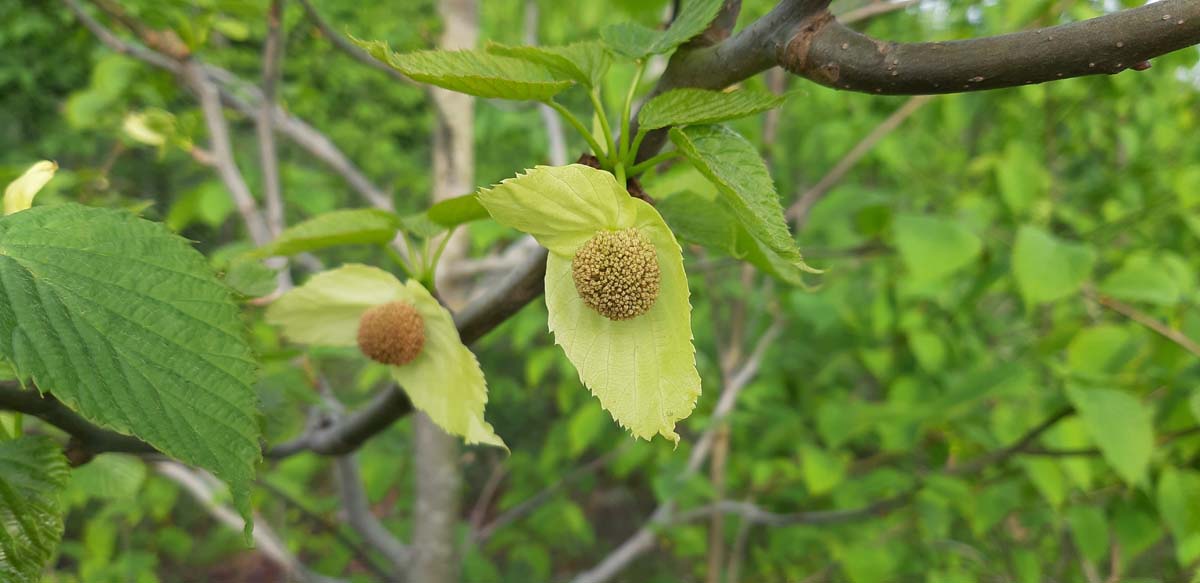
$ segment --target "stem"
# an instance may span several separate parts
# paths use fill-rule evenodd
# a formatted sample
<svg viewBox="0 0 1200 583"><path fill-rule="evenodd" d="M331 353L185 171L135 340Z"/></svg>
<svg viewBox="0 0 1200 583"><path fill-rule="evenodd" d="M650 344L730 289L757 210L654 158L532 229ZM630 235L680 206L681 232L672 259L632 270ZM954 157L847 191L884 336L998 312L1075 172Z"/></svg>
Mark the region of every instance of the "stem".
<svg viewBox="0 0 1200 583"><path fill-rule="evenodd" d="M606 155L602 157L610 162L616 162L616 149L611 128L600 95L598 87L590 91L589 95L601 127L606 146Z"/></svg>
<svg viewBox="0 0 1200 583"><path fill-rule="evenodd" d="M663 162L678 156L679 152L673 149L672 151L661 153L630 168L628 173L632 176L636 176L645 172Z"/></svg>
<svg viewBox="0 0 1200 583"><path fill-rule="evenodd" d="M629 157L629 161L634 161L637 159L637 155L643 141L647 135L649 131L640 128L636 135L630 148Z"/></svg>
<svg viewBox="0 0 1200 583"><path fill-rule="evenodd" d="M624 162L618 161L614 167L614 171L618 184L624 188L627 184L627 180L626 175Z"/></svg>
<svg viewBox="0 0 1200 583"><path fill-rule="evenodd" d="M430 269L430 278L431 280L435 279L436 271L442 256L450 240L453 236L459 226L457 225L449 230L442 239L431 258Z"/></svg>
<svg viewBox="0 0 1200 583"><path fill-rule="evenodd" d="M413 265L390 244L384 244L382 246L386 254L397 264L407 277L414 277L415 271ZM403 241L406 251L411 253L412 249L406 236L402 232L400 236Z"/></svg>
<svg viewBox="0 0 1200 583"><path fill-rule="evenodd" d="M623 162L627 159L629 151L630 141L629 134L632 105L636 92L646 68L646 61L639 62L633 79L631 83L625 99L622 111L620 130L620 142L617 159Z"/></svg>
<svg viewBox="0 0 1200 583"><path fill-rule="evenodd" d="M591 131L586 128L579 119L562 105L555 101L549 100L544 103L553 109L557 112L583 136L597 157L603 160L607 160L607 152L596 140Z"/></svg>

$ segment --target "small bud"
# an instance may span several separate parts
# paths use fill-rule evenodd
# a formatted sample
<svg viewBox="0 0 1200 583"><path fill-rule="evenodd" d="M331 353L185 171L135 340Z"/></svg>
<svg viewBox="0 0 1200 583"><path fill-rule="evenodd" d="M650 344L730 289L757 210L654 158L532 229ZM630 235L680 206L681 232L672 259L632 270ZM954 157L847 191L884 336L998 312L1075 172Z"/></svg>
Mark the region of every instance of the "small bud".
<svg viewBox="0 0 1200 583"><path fill-rule="evenodd" d="M659 294L661 276L654 245L635 228L618 231L601 231L577 250L572 262L573 277L576 289L587 306L611 320L626 320L643 314L653 306Z"/></svg>
<svg viewBox="0 0 1200 583"><path fill-rule="evenodd" d="M362 353L373 360L388 365L401 366L413 361L422 351L425 341L424 322L421 316L413 306L405 302L397 301L376 306L368 310L361 316L357 336L357 342Z"/></svg>

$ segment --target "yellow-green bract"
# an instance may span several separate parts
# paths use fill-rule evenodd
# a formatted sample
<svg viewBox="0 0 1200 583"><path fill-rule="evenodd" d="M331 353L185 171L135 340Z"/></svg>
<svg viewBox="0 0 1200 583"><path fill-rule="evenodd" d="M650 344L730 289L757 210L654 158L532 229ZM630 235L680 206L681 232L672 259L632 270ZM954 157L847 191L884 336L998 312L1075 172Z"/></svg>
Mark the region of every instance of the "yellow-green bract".
<svg viewBox="0 0 1200 583"><path fill-rule="evenodd" d="M700 380L696 367L691 331L689 293L679 244L657 211L648 203L631 197L612 174L581 165L538 168L479 193L480 201L496 221L530 234L550 251L545 282L550 331L580 374L580 378L618 422L639 438L650 439L657 433L677 443L675 423L691 414L700 393ZM633 228L653 244L661 273L660 292L653 306L644 314L625 320L610 320L587 306L577 291L572 276L572 260L577 250L599 232L623 230Z"/></svg>
<svg viewBox="0 0 1200 583"><path fill-rule="evenodd" d="M57 164L51 161L41 161L33 165L24 173L6 187L4 195L4 214L9 215L30 208L35 196L54 175L58 168Z"/></svg>
<svg viewBox="0 0 1200 583"><path fill-rule="evenodd" d="M404 389L417 409L424 412L446 432L463 437L467 444L478 443L506 447L503 441L484 419L487 391L486 381L474 354L462 343L451 316L424 287L413 280L403 284L386 271L366 265L350 264L317 275L280 298L268 309L267 318L270 323L280 326L287 337L298 343L328 346L355 346L361 315L372 307L401 300L415 307L424 322L425 343L421 353L412 361L402 366L389 366L392 376Z"/></svg>

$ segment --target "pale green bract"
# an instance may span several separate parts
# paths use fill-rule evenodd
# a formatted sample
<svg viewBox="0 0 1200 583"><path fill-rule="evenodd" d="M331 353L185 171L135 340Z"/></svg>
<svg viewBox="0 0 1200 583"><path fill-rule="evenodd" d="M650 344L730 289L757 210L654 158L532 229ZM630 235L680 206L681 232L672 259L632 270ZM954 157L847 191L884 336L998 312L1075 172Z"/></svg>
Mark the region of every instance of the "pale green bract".
<svg viewBox="0 0 1200 583"><path fill-rule="evenodd" d="M33 165L20 176L6 187L3 200L4 208L4 214L8 215L31 207L34 197L49 181L54 175L58 168L57 164L51 161L41 161Z"/></svg>
<svg viewBox="0 0 1200 583"><path fill-rule="evenodd" d="M424 321L425 345L416 359L402 366L389 366L392 376L403 388L416 408L424 412L446 432L463 437L467 444L477 443L505 447L504 442L483 418L488 393L484 375L474 355L461 341L451 316L423 286L411 280L403 284L388 272L367 265L350 264L315 275L303 285L288 292L271 305L266 314L268 322L281 327L285 335L293 341L311 345L334 346L357 346L357 335L360 318L369 308L396 301L403 301L415 307Z"/></svg>
<svg viewBox="0 0 1200 583"><path fill-rule="evenodd" d="M0 441L0 580L9 583L35 583L40 580L44 566L54 555L55 549L63 532L61 493L67 483L69 471L60 445L47 437L26 436L14 440Z"/></svg>
<svg viewBox="0 0 1200 583"><path fill-rule="evenodd" d="M650 440L656 433L678 443L674 424L690 414L701 391L691 334L689 293L680 247L658 212L646 202L630 197L610 173L579 165L560 167L540 167L479 193L480 200L496 221L533 235L549 252L545 285L550 330L579 373L581 379L615 420L637 437ZM650 310L640 316L620 321L610 320L588 307L580 297L574 285L571 262L577 249L600 231L612 231L635 228L653 244L661 273L659 296Z"/></svg>
<svg viewBox="0 0 1200 583"><path fill-rule="evenodd" d="M668 91L652 98L638 113L639 131L647 131L665 127L716 123L760 113L782 105L786 98L765 91L743 90L728 92L689 88Z"/></svg>
<svg viewBox="0 0 1200 583"><path fill-rule="evenodd" d="M538 63L477 50L449 51L420 51L408 53L395 53L382 41L366 41L351 39L374 57L417 81L454 91L485 98L544 101L573 85L574 81Z"/></svg>
<svg viewBox="0 0 1200 583"><path fill-rule="evenodd" d="M184 240L158 225L123 211L70 205L32 208L0 219L0 356L10 359L22 378L33 378L39 390L52 394L87 419L107 428L139 437L169 456L211 470L230 485L236 507L247 520L246 533L250 533L250 488L261 453L258 405L253 386L257 366L248 343L240 314L228 288L215 278L205 258Z"/></svg>

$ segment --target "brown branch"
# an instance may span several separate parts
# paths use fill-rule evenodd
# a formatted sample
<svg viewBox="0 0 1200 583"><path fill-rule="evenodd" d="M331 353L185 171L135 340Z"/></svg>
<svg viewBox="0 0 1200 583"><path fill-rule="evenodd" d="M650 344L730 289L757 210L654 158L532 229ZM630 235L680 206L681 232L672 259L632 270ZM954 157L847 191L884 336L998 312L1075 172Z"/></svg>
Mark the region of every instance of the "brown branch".
<svg viewBox="0 0 1200 583"><path fill-rule="evenodd" d="M859 142L826 174L813 186L804 192L787 210L787 216L794 221L797 231L803 227L813 206L844 178L853 167L885 137L897 128L909 117L932 99L932 96L916 96L910 98Z"/></svg>
<svg viewBox="0 0 1200 583"><path fill-rule="evenodd" d="M285 226L284 206L280 183L279 163L272 118L272 108L276 100L276 88L280 80L283 55L282 29L281 22L285 0L272 0L267 15L267 35L263 51L262 93L263 100L255 119L263 177L263 190L267 223L272 236L278 236Z"/></svg>
<svg viewBox="0 0 1200 583"><path fill-rule="evenodd" d="M1200 4L1194 0L1165 0L1079 22L1028 31L961 41L917 43L897 43L879 40L851 30L825 12L790 32L775 55L779 64L791 72L832 88L879 94L943 94L1018 86L1098 74L1115 74L1130 68L1142 69L1149 59L1200 43Z"/></svg>
<svg viewBox="0 0 1200 583"><path fill-rule="evenodd" d="M158 453L156 449L137 438L97 426L78 414L49 394L42 395L35 389L24 389L15 381L2 381L0 385L0 409L18 412L39 418L71 435L73 444L83 456L74 460L79 463L97 454L107 452L116 452L138 454L153 454Z"/></svg>
<svg viewBox="0 0 1200 583"><path fill-rule="evenodd" d="M1172 328L1137 309L1114 298L1097 293L1089 289L1084 291L1084 295L1103 306L1123 315L1149 329L1196 356L1200 356L1200 345L1180 331Z"/></svg>

